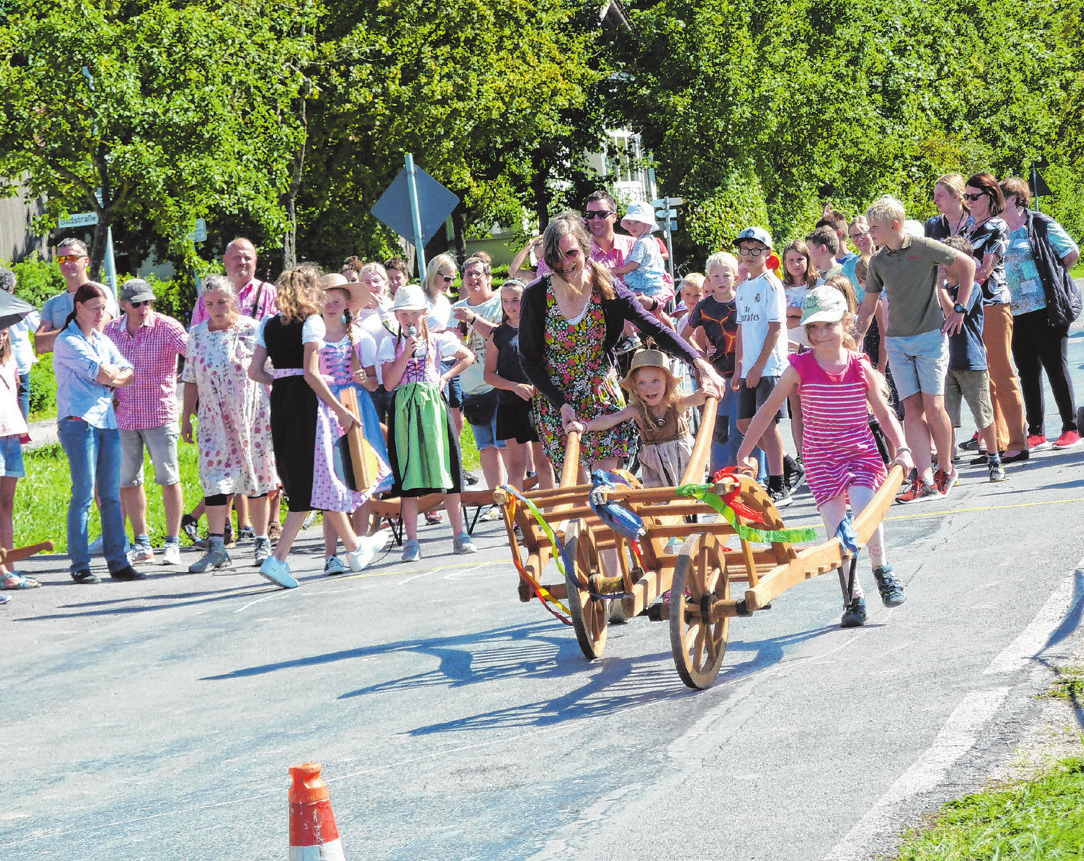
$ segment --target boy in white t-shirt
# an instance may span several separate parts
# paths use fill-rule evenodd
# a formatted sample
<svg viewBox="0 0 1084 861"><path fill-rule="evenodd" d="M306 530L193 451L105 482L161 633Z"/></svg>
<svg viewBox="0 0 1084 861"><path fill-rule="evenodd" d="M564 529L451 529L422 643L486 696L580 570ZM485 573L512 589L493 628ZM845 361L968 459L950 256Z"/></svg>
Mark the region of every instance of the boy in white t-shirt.
<svg viewBox="0 0 1084 861"><path fill-rule="evenodd" d="M786 322L786 298L782 283L766 266L772 250L771 235L761 227L748 227L738 234L736 242L739 258L746 266L750 277L737 287L736 298L738 318L737 355L732 387L738 394L738 428L743 434L760 406L767 400L787 365L787 342L784 333ZM756 445L764 450L768 460L769 474L768 493L777 507L788 505L793 501L786 480L783 441L776 422L788 416L785 402ZM797 469L792 460L791 471Z"/></svg>

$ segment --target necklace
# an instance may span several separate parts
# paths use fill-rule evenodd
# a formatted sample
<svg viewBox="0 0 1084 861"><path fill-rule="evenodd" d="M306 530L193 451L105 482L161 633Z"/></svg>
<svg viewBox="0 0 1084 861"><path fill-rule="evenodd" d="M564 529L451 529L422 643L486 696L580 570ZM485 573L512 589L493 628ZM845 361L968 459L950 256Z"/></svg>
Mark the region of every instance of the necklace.
<svg viewBox="0 0 1084 861"><path fill-rule="evenodd" d="M969 214L967 210L963 210L954 230L952 230L952 235L962 235L963 225L965 224Z"/></svg>

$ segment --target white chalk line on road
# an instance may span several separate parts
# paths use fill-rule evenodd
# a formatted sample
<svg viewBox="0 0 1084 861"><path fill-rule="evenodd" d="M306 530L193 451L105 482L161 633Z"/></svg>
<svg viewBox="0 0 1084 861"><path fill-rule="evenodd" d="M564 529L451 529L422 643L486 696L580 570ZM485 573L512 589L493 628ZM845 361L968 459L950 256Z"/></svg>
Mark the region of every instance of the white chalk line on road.
<svg viewBox="0 0 1084 861"><path fill-rule="evenodd" d="M982 728L995 714L1009 692L1008 686L974 692L967 695L946 722L934 742L865 815L859 822L826 857L824 861L855 861L869 858L874 839L880 835L897 831L900 823L894 811L895 806L910 797L936 788L944 778L949 768L975 744Z"/></svg>
<svg viewBox="0 0 1084 861"><path fill-rule="evenodd" d="M870 848L875 838L883 834L899 832L900 820L894 809L898 804L915 795L935 789L944 779L949 768L976 743L985 724L994 718L1011 688L1003 687L972 691L952 713L932 744L865 815L826 857L824 861L853 861L870 857ZM990 663L983 675L1011 673L1027 666L1048 642L1071 606L1078 570L1084 563L1082 559L1075 570L1060 583L1024 631Z"/></svg>

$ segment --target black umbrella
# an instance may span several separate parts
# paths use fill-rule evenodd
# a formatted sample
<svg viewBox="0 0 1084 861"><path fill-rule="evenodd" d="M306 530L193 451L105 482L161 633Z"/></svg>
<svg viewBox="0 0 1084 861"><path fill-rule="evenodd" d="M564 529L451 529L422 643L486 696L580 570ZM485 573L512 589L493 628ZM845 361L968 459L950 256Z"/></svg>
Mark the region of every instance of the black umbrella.
<svg viewBox="0 0 1084 861"><path fill-rule="evenodd" d="M25 301L5 291L0 290L0 330L9 327L20 321L35 308Z"/></svg>

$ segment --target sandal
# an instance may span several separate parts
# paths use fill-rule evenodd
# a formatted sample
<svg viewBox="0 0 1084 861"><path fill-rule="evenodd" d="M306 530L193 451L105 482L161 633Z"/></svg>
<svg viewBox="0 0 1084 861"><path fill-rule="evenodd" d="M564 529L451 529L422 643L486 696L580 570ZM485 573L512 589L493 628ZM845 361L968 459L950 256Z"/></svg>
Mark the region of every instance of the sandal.
<svg viewBox="0 0 1084 861"><path fill-rule="evenodd" d="M7 590L31 589L40 587L40 583L34 579L26 577L17 573L13 573L4 577L0 583L0 589Z"/></svg>

